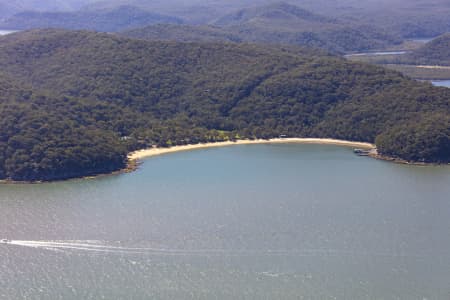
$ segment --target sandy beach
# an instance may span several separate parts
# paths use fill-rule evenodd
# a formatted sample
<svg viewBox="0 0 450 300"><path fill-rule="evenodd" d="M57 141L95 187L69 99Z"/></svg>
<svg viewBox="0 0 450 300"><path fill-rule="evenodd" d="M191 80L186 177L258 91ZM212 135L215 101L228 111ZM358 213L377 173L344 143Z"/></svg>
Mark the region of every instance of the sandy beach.
<svg viewBox="0 0 450 300"><path fill-rule="evenodd" d="M440 66L424 65L416 65L418 66L414 66L418 68L429 69L450 69L450 66Z"/></svg>
<svg viewBox="0 0 450 300"><path fill-rule="evenodd" d="M149 157L183 151L187 151L199 149L219 147L238 145L257 144L289 143L316 144L333 145L337 145L369 149L375 148L375 145L368 143L333 139L317 138L277 138L266 140L261 139L255 140L243 140L209 143L186 145L175 146L168 148L161 148L155 147L136 151L129 154L128 157L131 161L143 159Z"/></svg>

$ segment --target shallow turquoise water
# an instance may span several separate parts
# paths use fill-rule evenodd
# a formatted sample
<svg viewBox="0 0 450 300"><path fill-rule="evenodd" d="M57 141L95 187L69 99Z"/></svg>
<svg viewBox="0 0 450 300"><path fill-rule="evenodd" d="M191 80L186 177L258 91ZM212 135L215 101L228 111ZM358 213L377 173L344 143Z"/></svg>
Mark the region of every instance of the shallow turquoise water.
<svg viewBox="0 0 450 300"><path fill-rule="evenodd" d="M11 238L12 244L0 245L0 299L331 299L446 299L450 298L450 180L450 167L423 167L399 165L353 155L351 148L332 146L331 145L246 145L176 153L149 159L134 173L88 180L81 180L35 185L0 185L0 237Z"/></svg>

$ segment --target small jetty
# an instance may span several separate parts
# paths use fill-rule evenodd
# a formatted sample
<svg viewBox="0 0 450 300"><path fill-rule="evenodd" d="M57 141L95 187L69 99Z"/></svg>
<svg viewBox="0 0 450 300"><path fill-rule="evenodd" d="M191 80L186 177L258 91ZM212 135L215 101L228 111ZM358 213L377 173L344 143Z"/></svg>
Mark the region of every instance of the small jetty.
<svg viewBox="0 0 450 300"><path fill-rule="evenodd" d="M357 155L360 156L369 156L369 155L371 151L372 150L363 149L356 148L352 151Z"/></svg>

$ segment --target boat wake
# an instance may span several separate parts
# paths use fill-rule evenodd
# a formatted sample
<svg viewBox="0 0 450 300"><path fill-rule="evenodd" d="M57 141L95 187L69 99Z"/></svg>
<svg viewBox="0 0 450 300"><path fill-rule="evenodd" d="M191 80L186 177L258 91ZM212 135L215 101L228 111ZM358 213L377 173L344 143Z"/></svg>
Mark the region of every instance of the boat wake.
<svg viewBox="0 0 450 300"><path fill-rule="evenodd" d="M216 249L173 249L165 248L143 247L132 247L118 246L119 242L109 242L93 240L65 240L43 241L21 240L8 240L7 244L10 245L35 248L48 250L61 251L84 251L104 253L129 254L167 255L190 256L198 255L205 256L234 256L257 255L303 255L307 256L325 254L325 251L315 250L292 251L282 250L238 250ZM328 255L332 254L329 250Z"/></svg>
<svg viewBox="0 0 450 300"><path fill-rule="evenodd" d="M144 247L128 247L122 246L120 242L110 242L94 240L50 240L46 241L20 240L5 240L3 244L26 247L62 252L75 251L120 254L137 254L167 256L255 256L259 255L266 256L289 256L320 257L365 256L369 257L408 258L422 258L429 255L417 255L387 252L372 252L328 249L311 249L277 250L251 250L205 249L177 249Z"/></svg>
<svg viewBox="0 0 450 300"><path fill-rule="evenodd" d="M121 243L107 243L103 241L89 240L78 241L76 240L72 240L40 241L17 240L12 240L7 243L11 245L51 250L85 251L102 253L133 254L144 254L167 255L188 255L221 253L223 251L217 250L182 250L161 248L139 247L133 247L117 246Z"/></svg>
<svg viewBox="0 0 450 300"><path fill-rule="evenodd" d="M58 240L54 241L43 241L21 240L11 240L7 244L18 246L28 247L49 250L75 250L84 251L107 252L111 253L118 252L137 252L137 248L130 248L111 245L108 245L100 241L90 241L92 240L78 241L67 240L61 241Z"/></svg>

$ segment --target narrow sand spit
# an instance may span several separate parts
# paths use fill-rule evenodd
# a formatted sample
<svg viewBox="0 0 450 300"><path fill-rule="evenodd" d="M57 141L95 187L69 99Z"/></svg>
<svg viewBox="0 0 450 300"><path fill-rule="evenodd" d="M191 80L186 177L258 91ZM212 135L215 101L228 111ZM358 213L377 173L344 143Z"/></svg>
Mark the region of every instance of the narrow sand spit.
<svg viewBox="0 0 450 300"><path fill-rule="evenodd" d="M342 140L319 138L277 138L266 140L261 139L255 140L243 140L209 143L186 145L175 146L168 148L161 148L155 147L136 151L129 154L128 157L131 160L139 160L148 157L166 154L169 153L199 149L219 147L230 146L235 145L258 144L288 143L311 144L339 145L369 149L374 149L375 145L368 143Z"/></svg>
<svg viewBox="0 0 450 300"><path fill-rule="evenodd" d="M440 66L424 65L416 65L415 67L419 68L428 69L450 69L450 66Z"/></svg>

